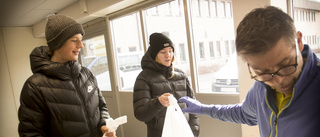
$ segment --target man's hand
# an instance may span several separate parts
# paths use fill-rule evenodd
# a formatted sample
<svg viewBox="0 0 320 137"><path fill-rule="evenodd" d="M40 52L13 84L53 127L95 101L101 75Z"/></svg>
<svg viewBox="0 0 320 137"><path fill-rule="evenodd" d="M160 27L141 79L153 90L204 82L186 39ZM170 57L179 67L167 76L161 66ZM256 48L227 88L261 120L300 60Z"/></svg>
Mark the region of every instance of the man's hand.
<svg viewBox="0 0 320 137"><path fill-rule="evenodd" d="M102 132L104 136L102 137L116 137L116 133L114 132L109 132L108 134L108 130L109 130L106 126L102 126L101 129Z"/></svg>
<svg viewBox="0 0 320 137"><path fill-rule="evenodd" d="M182 96L179 100L179 101L184 102L185 102L187 106L188 107L181 110L184 112L196 114L201 114L201 111L202 105L199 101L194 99L187 96L183 97Z"/></svg>

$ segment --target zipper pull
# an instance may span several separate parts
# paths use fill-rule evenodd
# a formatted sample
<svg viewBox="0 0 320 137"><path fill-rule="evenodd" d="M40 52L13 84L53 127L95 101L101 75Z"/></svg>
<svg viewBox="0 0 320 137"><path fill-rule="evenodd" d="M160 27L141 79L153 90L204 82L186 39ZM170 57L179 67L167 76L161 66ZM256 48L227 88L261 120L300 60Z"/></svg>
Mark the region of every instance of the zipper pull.
<svg viewBox="0 0 320 137"><path fill-rule="evenodd" d="M276 118L274 122L274 125L277 125L277 122L278 118Z"/></svg>

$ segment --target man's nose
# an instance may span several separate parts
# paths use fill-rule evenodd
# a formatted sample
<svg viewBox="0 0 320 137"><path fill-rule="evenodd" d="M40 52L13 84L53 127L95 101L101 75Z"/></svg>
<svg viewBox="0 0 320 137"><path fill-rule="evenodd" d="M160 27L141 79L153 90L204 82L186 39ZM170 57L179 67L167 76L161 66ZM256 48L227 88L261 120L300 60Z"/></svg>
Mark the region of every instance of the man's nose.
<svg viewBox="0 0 320 137"><path fill-rule="evenodd" d="M285 77L285 76L274 75L272 79L272 82L276 84L278 84L282 83L282 82Z"/></svg>

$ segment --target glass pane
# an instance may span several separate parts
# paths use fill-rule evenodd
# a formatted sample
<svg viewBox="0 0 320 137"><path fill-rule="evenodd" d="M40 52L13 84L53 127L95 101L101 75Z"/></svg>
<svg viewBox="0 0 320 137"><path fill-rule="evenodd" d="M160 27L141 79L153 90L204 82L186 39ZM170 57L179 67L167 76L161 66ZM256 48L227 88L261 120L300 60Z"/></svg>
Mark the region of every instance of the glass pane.
<svg viewBox="0 0 320 137"><path fill-rule="evenodd" d="M191 5L192 10L190 11L195 11L195 9L200 9L200 11L209 7L213 15L209 17L205 16L197 17L196 14L192 14L193 16L191 17L193 29L194 43L200 46L194 46L195 48L196 59L199 88L199 92L206 93L218 92L225 93L238 93L238 76L237 57L234 48L234 43L235 37L233 20L232 13L232 1L225 2L221 1L210 0L207 7L207 1L199 1L200 8L198 8L198 4L194 5ZM195 1L197 0L190 0Z"/></svg>
<svg viewBox="0 0 320 137"><path fill-rule="evenodd" d="M116 57L117 76L119 83L120 83L119 88L120 91L133 91L133 88L136 78L141 71L141 59L144 53L143 50L143 45L141 41L140 25L139 20L139 15L136 13L134 13L129 15L119 18L111 20L112 36L114 49L117 49L115 54L117 58ZM149 13L155 14L155 8Z"/></svg>
<svg viewBox="0 0 320 137"><path fill-rule="evenodd" d="M105 42L104 35L100 35L83 41L83 47L81 51L81 60L82 66L84 66L90 69L93 74L96 78L98 83L98 85L101 91L111 91L111 87L110 80L108 64L106 53Z"/></svg>
<svg viewBox="0 0 320 137"><path fill-rule="evenodd" d="M212 11L212 15L213 17L217 17L217 7L216 2L217 4L216 0L212 0L211 6L209 6L210 9L208 10ZM210 5L210 4L209 3L209 5Z"/></svg>
<svg viewBox="0 0 320 137"><path fill-rule="evenodd" d="M189 79L191 83L190 73L189 54L186 36L186 28L185 24L184 13L182 12L178 12L181 14L174 16L166 16L165 12L163 11L169 10L164 8L169 7L173 14L176 11L183 11L183 1L181 0L177 0L167 3L154 7L152 7L144 11L146 13L150 13L153 9L157 8L159 12L160 13L155 16L154 14L146 14L145 18L147 35L148 36L147 41L149 41L149 37L152 33L157 32L162 33L166 35L172 40L174 47L175 60L173 63L176 69L177 68L178 68L182 70L186 73L189 78ZM176 5L174 6L167 6L169 5ZM200 15L199 11L197 14Z"/></svg>
<svg viewBox="0 0 320 137"><path fill-rule="evenodd" d="M320 10L319 12L320 2L318 1L309 1L293 0L293 7L294 11L293 12L293 16L295 24L297 31L301 31L303 35L303 42L304 44L308 44L318 57L320 57L320 24L320 17L319 19Z"/></svg>

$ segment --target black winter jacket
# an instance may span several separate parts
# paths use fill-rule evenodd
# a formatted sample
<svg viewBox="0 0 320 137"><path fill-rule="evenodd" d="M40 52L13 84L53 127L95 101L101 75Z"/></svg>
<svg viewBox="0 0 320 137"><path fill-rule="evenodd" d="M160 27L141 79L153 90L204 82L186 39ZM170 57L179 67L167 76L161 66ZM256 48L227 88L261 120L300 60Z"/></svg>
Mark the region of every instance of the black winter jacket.
<svg viewBox="0 0 320 137"><path fill-rule="evenodd" d="M76 61L73 61L63 64L50 61L51 57L47 54L50 49L46 46L42 46L34 49L30 55L31 68L34 74L30 77L26 81L21 92L20 101L21 104L18 112L19 122L19 135L23 137L35 136L40 137L102 137L101 126L105 124L105 119L110 118L105 100L97 85L96 79L87 68L83 67Z"/></svg>
<svg viewBox="0 0 320 137"><path fill-rule="evenodd" d="M162 106L158 99L158 97L165 93L170 93L174 95L176 99L178 99L183 96L188 96L194 98L194 93L191 87L188 79L184 72L183 73L180 69L174 68L174 72L172 65L169 67L156 63L150 56L150 50L148 50L142 59L141 64L143 70L138 76L135 83L134 88L133 98L134 112L136 118L141 121L146 123L147 127L147 131L148 137L161 137L163 128L166 111L166 107ZM193 114L185 113L185 115L193 132L195 136L199 136L199 120L197 116ZM181 108L186 108L186 105L183 103L179 103Z"/></svg>

